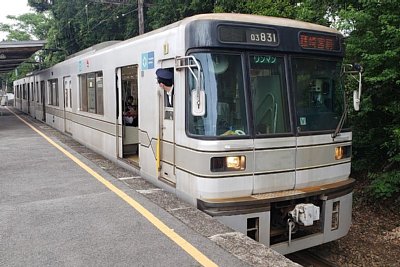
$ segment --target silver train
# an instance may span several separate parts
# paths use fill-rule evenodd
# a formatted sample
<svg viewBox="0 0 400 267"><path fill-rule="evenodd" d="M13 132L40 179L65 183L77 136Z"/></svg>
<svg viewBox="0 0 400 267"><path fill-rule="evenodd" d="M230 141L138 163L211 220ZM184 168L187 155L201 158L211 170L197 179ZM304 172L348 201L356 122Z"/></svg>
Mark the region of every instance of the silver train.
<svg viewBox="0 0 400 267"><path fill-rule="evenodd" d="M351 223L353 179L349 178L351 163L352 134L345 122L346 107L343 84L343 62L344 53L343 36L332 28L288 19L238 14L205 14L191 17L162 28L128 40L101 43L71 56L66 60L48 69L38 71L14 82L15 107L67 134L86 146L114 161L131 165L147 180L171 192L234 229L243 233L283 254L289 253L337 239L347 234ZM155 72L161 67L173 72L174 82L173 107L166 105L166 96L157 83ZM137 119L130 121L125 116L128 105L136 109ZM359 91L354 94L355 107L359 103Z"/></svg>

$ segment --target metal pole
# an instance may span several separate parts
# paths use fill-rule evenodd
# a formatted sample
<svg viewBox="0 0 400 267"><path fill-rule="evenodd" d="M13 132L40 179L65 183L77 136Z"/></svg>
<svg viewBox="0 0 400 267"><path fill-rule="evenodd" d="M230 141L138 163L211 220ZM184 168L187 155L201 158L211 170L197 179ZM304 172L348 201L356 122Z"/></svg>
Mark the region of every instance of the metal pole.
<svg viewBox="0 0 400 267"><path fill-rule="evenodd" d="M144 0L138 0L138 15L139 31L139 35L144 34L144 14L143 12Z"/></svg>

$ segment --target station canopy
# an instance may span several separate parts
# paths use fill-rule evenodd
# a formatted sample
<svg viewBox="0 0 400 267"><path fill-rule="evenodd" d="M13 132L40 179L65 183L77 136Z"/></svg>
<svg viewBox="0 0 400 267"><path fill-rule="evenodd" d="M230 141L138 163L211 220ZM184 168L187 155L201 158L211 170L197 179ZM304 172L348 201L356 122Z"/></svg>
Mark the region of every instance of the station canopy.
<svg viewBox="0 0 400 267"><path fill-rule="evenodd" d="M29 59L34 53L43 48L47 41L4 41L0 43L0 74L9 72L13 70L17 67L22 63Z"/></svg>

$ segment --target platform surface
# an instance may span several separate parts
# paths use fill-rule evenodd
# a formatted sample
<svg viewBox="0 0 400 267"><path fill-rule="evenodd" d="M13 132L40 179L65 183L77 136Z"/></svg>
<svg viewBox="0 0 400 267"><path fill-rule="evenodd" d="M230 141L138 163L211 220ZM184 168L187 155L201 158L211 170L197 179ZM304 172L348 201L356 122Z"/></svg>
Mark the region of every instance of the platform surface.
<svg viewBox="0 0 400 267"><path fill-rule="evenodd" d="M86 169L81 167L63 152L30 127L40 130L49 129L48 126L29 117L12 108L0 107L0 262L0 266L276 266L277 262L284 266L295 266L283 257L278 257L268 249L256 244L261 254L269 254L268 263L260 261L256 255L245 256L253 250L247 239L244 243L244 247L228 248L224 240L232 239L235 233L221 233L222 226L201 226L206 234L189 227L185 220L185 216L193 216L196 211L186 208L172 212L148 198L143 190L134 190L125 179L118 180L97 164L53 137L48 138L105 180L102 182ZM146 218L143 212L133 206L129 199L143 207L145 211L152 215L153 219ZM153 220L159 220L167 229L161 230ZM151 188L155 192L162 193L162 191ZM185 245L178 245L184 241Z"/></svg>

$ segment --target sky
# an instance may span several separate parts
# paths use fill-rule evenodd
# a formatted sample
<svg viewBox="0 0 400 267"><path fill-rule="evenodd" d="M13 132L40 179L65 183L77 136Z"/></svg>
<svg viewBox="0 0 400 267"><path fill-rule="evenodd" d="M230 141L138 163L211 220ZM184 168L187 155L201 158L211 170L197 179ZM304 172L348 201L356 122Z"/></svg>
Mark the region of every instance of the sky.
<svg viewBox="0 0 400 267"><path fill-rule="evenodd" d="M28 4L28 0L19 0L5 1L3 0L1 4L0 13L0 22L3 23L8 23L13 22L6 19L7 15L20 15L26 13L32 12L29 7ZM0 32L0 41L4 39L6 36L5 32Z"/></svg>

